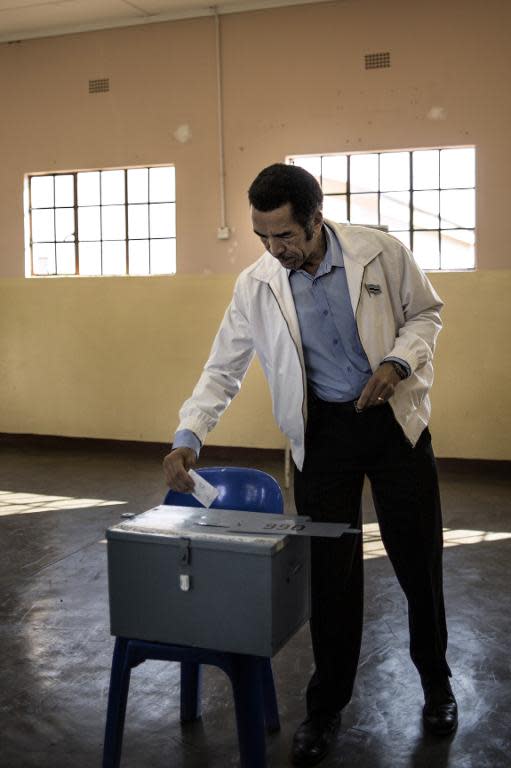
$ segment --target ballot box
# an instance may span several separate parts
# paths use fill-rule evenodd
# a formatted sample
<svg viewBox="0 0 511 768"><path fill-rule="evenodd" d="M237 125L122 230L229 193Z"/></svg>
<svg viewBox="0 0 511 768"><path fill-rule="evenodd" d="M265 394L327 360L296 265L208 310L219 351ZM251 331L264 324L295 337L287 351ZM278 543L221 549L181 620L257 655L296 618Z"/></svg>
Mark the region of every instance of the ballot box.
<svg viewBox="0 0 511 768"><path fill-rule="evenodd" d="M112 635L269 657L273 656L310 617L310 538L279 533L278 526L285 528L286 517L253 512L169 506L162 505L123 521L107 530L108 568L111 630ZM267 523L270 533L237 532L239 528L249 529L257 523L272 518L283 522Z"/></svg>

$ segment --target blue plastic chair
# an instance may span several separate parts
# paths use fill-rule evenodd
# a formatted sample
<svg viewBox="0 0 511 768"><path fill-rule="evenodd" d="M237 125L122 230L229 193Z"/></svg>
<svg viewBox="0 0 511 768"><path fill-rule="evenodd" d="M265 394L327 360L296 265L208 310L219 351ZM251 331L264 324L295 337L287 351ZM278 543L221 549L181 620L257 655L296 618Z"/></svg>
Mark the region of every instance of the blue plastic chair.
<svg viewBox="0 0 511 768"><path fill-rule="evenodd" d="M232 467L214 467L197 470L199 474L220 492L210 508L230 509L279 514L283 513L283 499L280 487L275 479L270 475L262 471L250 468ZM163 503L167 505L193 507L203 507L192 495L169 490L166 495Z"/></svg>
<svg viewBox="0 0 511 768"><path fill-rule="evenodd" d="M117 637L113 654L103 757L103 768L119 768L131 669L149 659L181 662L180 720L188 723L200 717L201 664L219 666L228 676L232 684L238 735L241 768L266 768L265 724L269 733L281 729L270 658L242 654ZM197 472L220 491L211 508L235 509L282 514L283 500L280 487L271 475L256 469L230 467L201 469ZM162 503L173 506L202 507L192 495L169 491Z"/></svg>

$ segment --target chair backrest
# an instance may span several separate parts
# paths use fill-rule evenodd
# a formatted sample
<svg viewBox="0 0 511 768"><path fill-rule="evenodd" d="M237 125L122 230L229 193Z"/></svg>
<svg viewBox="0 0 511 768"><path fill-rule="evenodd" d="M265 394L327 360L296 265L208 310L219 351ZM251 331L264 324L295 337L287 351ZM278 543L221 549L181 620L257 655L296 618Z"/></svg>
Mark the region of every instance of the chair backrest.
<svg viewBox="0 0 511 768"><path fill-rule="evenodd" d="M280 487L276 480L270 475L263 471L251 468L231 467L213 467L196 470L205 480L218 489L219 494L210 508L231 509L279 514L283 514L283 499ZM192 495L169 490L166 495L163 504L173 506L203 507Z"/></svg>

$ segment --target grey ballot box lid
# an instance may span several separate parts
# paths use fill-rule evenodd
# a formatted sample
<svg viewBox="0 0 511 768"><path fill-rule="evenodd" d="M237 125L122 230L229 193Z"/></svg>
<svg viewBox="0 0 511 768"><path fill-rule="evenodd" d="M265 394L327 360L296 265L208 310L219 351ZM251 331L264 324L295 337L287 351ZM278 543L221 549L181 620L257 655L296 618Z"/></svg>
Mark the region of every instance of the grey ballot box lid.
<svg viewBox="0 0 511 768"><path fill-rule="evenodd" d="M310 614L310 538L280 533L260 534L225 532L241 521L274 518L290 521L290 517L243 511L168 506L160 505L107 529L111 633L120 636L264 656L273 656L308 619ZM294 521L310 519L293 517Z"/></svg>
<svg viewBox="0 0 511 768"><path fill-rule="evenodd" d="M288 533L242 533L238 535L232 531L239 525L254 524L260 522L264 523L270 519L286 521L290 519L297 523L310 521L310 517L300 516L270 515L262 513L233 510L213 509L160 505L110 527L106 533L107 540L128 539L135 535L139 541L150 541L160 538L170 545L175 540L189 539L197 547L211 548L242 552L267 556L273 552L279 551L285 544Z"/></svg>

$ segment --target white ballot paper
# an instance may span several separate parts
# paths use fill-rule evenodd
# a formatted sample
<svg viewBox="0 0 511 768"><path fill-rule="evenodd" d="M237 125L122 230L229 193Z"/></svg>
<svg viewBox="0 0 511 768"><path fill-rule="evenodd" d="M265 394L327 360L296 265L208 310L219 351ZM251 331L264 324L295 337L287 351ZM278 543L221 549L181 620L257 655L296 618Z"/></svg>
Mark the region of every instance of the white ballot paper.
<svg viewBox="0 0 511 768"><path fill-rule="evenodd" d="M200 503L209 508L220 492L196 472L192 469L188 471L195 484L194 491L193 489L192 494Z"/></svg>

